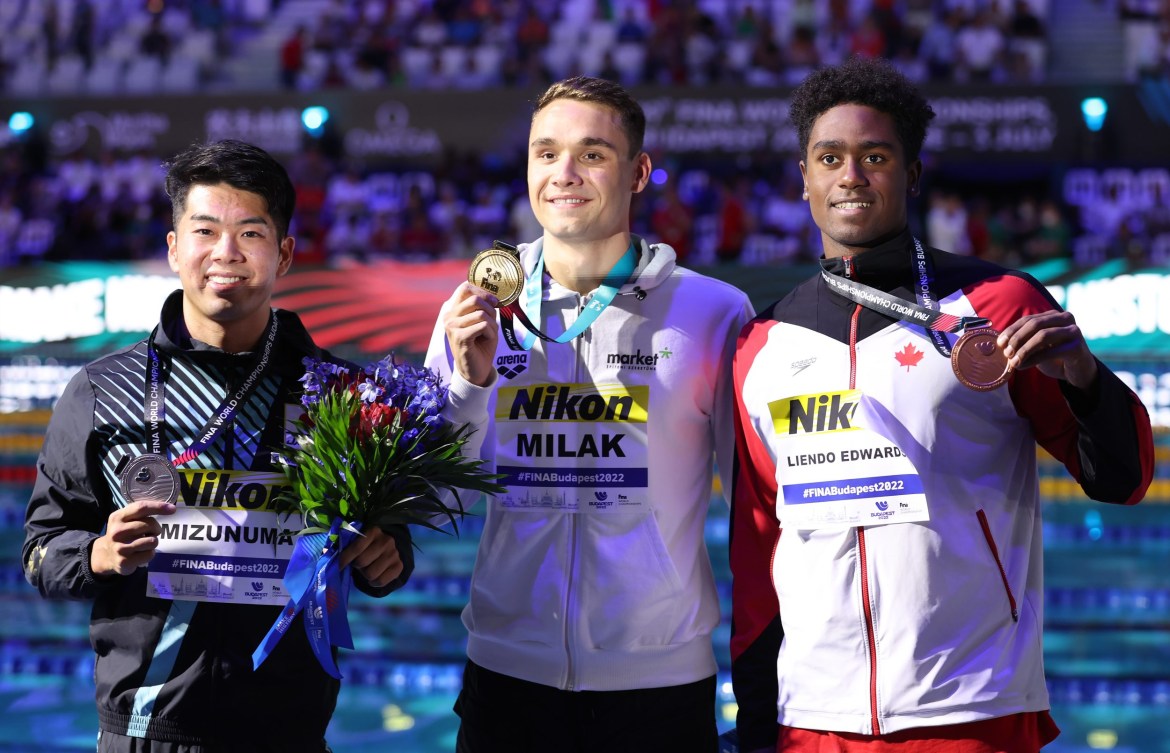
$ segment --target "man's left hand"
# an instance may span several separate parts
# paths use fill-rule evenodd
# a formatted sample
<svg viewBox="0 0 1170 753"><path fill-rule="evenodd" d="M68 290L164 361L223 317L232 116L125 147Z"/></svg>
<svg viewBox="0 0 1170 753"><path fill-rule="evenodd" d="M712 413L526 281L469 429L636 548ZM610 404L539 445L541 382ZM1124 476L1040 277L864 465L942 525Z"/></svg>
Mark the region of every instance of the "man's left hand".
<svg viewBox="0 0 1170 753"><path fill-rule="evenodd" d="M1098 366L1072 314L1066 311L1048 311L1022 317L1006 328L998 337L998 343L1006 355L1013 370L1037 368L1045 375L1067 382L1081 391L1090 391L1097 377Z"/></svg>
<svg viewBox="0 0 1170 753"><path fill-rule="evenodd" d="M370 585L377 588L388 585L400 576L404 567L396 545L395 539L377 526L370 526L352 541L341 553L338 564L343 567L352 563Z"/></svg>

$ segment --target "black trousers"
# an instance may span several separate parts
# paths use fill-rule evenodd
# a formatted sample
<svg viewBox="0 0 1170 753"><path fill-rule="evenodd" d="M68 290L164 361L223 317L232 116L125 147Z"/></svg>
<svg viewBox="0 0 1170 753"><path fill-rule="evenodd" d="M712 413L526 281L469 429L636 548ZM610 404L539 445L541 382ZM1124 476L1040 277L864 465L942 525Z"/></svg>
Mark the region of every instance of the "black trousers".
<svg viewBox="0 0 1170 753"><path fill-rule="evenodd" d="M287 746L279 745L273 748L266 748L253 743L221 743L203 745L169 742L138 738L101 731L98 736L97 753L258 753L270 751L276 753L280 750L290 750ZM323 740L319 749L323 753L331 753ZM308 748L317 749L315 745Z"/></svg>
<svg viewBox="0 0 1170 753"><path fill-rule="evenodd" d="M464 672L463 687L454 707L461 720L456 749L457 753L655 753L716 753L718 744L715 716L715 676L688 685L620 691L566 691L493 672L468 661Z"/></svg>

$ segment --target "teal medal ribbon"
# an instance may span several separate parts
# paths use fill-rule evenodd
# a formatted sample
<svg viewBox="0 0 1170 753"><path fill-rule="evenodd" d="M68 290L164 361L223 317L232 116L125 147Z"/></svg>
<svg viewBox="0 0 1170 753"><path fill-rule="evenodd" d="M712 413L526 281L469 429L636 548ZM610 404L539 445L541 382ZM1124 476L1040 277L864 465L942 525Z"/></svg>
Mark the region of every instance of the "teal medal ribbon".
<svg viewBox="0 0 1170 753"><path fill-rule="evenodd" d="M523 305L519 309L520 319L526 331L519 343L519 349L531 350L538 336L551 342L566 343L583 334L612 302L622 286L633 274L636 267L637 255L633 241L630 246L609 272L580 315L565 332L552 339L540 332L540 308L544 268L543 247L537 258L533 272L525 279ZM506 318L505 325L511 325L510 317ZM505 335L509 334L507 326Z"/></svg>
<svg viewBox="0 0 1170 753"><path fill-rule="evenodd" d="M329 531L302 535L298 539L284 575L284 584L290 595L290 599L253 654L253 669L259 668L288 630L297 614L304 610L304 624L311 648L325 672L336 679L342 679L333 656L333 647L353 649L352 635L347 616L348 598L353 579L349 567L340 568L337 555L359 534L360 524L342 524L341 519L335 519Z"/></svg>

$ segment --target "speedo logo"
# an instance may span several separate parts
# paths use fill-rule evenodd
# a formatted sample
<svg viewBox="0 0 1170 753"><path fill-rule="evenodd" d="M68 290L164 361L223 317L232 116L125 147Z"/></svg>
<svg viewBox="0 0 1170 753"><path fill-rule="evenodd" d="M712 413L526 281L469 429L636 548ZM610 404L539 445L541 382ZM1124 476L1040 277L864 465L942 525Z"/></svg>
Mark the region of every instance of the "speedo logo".
<svg viewBox="0 0 1170 753"><path fill-rule="evenodd" d="M795 361L789 366L793 369L792 376L796 375L815 363L817 359L816 357L810 357L805 359Z"/></svg>
<svg viewBox="0 0 1170 753"><path fill-rule="evenodd" d="M502 388L497 393L496 420L524 421L603 421L644 423L647 419L649 399L649 386L577 384L545 384Z"/></svg>
<svg viewBox="0 0 1170 753"><path fill-rule="evenodd" d="M259 472L238 470L224 471L196 469L180 469L181 504L191 507L204 507L251 510L271 510L274 498L288 487L282 474L270 472Z"/></svg>
<svg viewBox="0 0 1170 753"><path fill-rule="evenodd" d="M606 364L608 368L655 371L660 360L669 358L674 354L668 349L664 348L656 353L645 354L639 349L634 353L611 353L606 356Z"/></svg>
<svg viewBox="0 0 1170 753"><path fill-rule="evenodd" d="M773 421L775 432L783 434L822 433L853 430L857 428L853 424L854 416L860 400L860 392L855 389L836 392L797 396L772 402L768 405Z"/></svg>
<svg viewBox="0 0 1170 753"><path fill-rule="evenodd" d="M527 370L528 357L528 353L518 354L502 355L496 358L496 370L503 378L510 379L514 378Z"/></svg>

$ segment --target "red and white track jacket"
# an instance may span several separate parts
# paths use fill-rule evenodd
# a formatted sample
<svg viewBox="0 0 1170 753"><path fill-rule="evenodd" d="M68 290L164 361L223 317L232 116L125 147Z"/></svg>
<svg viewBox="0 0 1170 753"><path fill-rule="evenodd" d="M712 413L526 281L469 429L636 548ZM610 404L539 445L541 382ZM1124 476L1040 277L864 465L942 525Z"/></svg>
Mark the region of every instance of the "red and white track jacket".
<svg viewBox="0 0 1170 753"><path fill-rule="evenodd" d="M875 735L911 728L957 724L1049 708L1042 661L1042 548L1036 443L1061 460L1091 498L1128 505L1140 501L1152 478L1153 450L1149 419L1138 398L1102 365L1097 395L1083 395L1033 369L1018 372L1000 389L981 393L964 387L923 329L864 308L831 291L818 274L744 327L733 366L737 397L737 467L734 476L731 557L734 580L732 657L741 748L774 746L777 725ZM929 521L823 530L779 529L776 500L790 461L769 405L785 398L829 393L859 389L871 414L880 417L880 433L905 453L921 480L930 515ZM1021 316L1057 307L1035 279L980 260L927 249L935 270L931 288L945 313L986 317L1000 331ZM913 243L909 233L853 257L822 261L823 266L906 300L916 300ZM847 462L823 472L850 479Z"/></svg>

